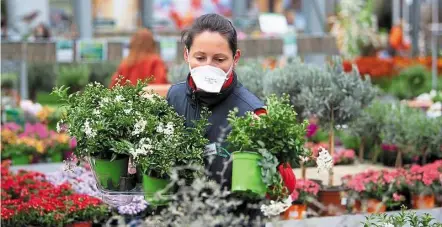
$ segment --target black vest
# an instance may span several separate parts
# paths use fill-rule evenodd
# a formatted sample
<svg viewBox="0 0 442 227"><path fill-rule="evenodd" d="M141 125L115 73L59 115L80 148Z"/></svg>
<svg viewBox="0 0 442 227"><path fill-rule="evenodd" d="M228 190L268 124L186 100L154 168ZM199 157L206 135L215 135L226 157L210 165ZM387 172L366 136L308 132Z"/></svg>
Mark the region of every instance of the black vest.
<svg viewBox="0 0 442 227"><path fill-rule="evenodd" d="M180 115L185 117L186 121L186 126L191 126L192 120L200 119L200 111L203 106L208 107L211 113L209 120L210 125L207 130L206 137L212 143L219 142L223 148L227 147L223 141L230 131L227 119L228 112L237 107L239 111L237 115L242 116L247 112L256 110L264 107L264 103L239 83L238 84L236 74L234 74L234 78L231 86L217 94L211 94L198 92L194 92L187 82L182 82L172 86L169 90L167 96L167 101L176 111ZM206 156L206 168L211 175L209 177L230 190L231 184L232 167L229 156L216 155ZM212 159L209 166L208 159ZM227 151L230 153L235 151ZM223 174L220 173L224 170Z"/></svg>

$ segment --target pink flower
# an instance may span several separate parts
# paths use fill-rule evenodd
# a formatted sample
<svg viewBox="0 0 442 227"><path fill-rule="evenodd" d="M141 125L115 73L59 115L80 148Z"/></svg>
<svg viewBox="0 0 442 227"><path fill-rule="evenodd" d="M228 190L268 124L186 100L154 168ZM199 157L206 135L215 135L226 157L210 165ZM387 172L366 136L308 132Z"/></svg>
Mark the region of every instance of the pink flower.
<svg viewBox="0 0 442 227"><path fill-rule="evenodd" d="M393 199L395 202L399 202L404 200L404 196L401 195L397 193L394 193L393 195Z"/></svg>
<svg viewBox="0 0 442 227"><path fill-rule="evenodd" d="M75 137L73 137L72 139L71 137L70 144L70 148L72 149L76 148L77 144L77 141Z"/></svg>
<svg viewBox="0 0 442 227"><path fill-rule="evenodd" d="M299 196L299 194L297 190L294 190L291 194L290 196L292 200L293 201L294 201L298 200Z"/></svg>
<svg viewBox="0 0 442 227"><path fill-rule="evenodd" d="M12 131L16 132L20 130L21 128L22 127L14 122L9 122L7 123L6 123L2 126L5 128Z"/></svg>

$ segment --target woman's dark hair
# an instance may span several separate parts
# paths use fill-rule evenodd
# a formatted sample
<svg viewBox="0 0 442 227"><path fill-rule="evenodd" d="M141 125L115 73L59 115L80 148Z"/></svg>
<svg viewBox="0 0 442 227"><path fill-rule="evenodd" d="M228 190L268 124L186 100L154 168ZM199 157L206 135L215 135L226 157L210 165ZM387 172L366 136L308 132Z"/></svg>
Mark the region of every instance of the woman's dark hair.
<svg viewBox="0 0 442 227"><path fill-rule="evenodd" d="M199 34L205 31L216 32L220 33L223 36L228 40L229 46L234 56L237 49L237 34L236 30L231 22L226 18L218 14L207 14L201 16L197 18L190 28L182 32L182 36L181 38L185 45L187 49L190 49L193 43L194 36Z"/></svg>

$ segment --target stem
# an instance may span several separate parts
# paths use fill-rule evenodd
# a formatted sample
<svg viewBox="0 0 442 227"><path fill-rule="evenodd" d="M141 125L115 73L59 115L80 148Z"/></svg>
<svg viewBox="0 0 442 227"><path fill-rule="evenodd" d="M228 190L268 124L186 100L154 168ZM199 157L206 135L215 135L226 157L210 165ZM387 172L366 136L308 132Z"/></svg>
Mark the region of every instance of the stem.
<svg viewBox="0 0 442 227"><path fill-rule="evenodd" d="M329 142L329 152L332 157L333 157L334 153L334 117L333 108L331 108L331 120L330 125ZM333 186L333 176L334 178L333 166L329 171L329 180L328 184L330 188L331 187Z"/></svg>
<svg viewBox="0 0 442 227"><path fill-rule="evenodd" d="M425 147L422 152L422 156L423 154L422 159L422 165L425 165L427 162L427 151L426 153L427 149L426 147Z"/></svg>
<svg viewBox="0 0 442 227"><path fill-rule="evenodd" d="M305 181L306 177L306 168L303 161L302 163L301 161L301 169L302 173L301 171L302 179L304 179Z"/></svg>
<svg viewBox="0 0 442 227"><path fill-rule="evenodd" d="M362 136L359 148L359 161L362 163L364 159L364 152L365 138L363 137Z"/></svg>
<svg viewBox="0 0 442 227"><path fill-rule="evenodd" d="M397 154L395 167L397 168L401 168L402 166L402 149L398 149Z"/></svg>

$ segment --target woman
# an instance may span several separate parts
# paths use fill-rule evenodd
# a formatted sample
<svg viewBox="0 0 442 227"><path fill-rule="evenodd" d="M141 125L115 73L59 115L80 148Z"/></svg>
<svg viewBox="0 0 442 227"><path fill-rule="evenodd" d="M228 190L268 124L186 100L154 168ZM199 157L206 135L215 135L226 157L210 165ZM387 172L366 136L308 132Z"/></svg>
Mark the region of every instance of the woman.
<svg viewBox="0 0 442 227"><path fill-rule="evenodd" d="M133 36L130 42L130 47L129 54L122 62L115 73L112 77L110 87L114 87L121 75L123 78L123 82L130 81L134 86L138 80L144 80L152 77L154 79L148 84L167 84L167 72L165 64L156 52L156 45L152 33L147 29L141 29Z"/></svg>
<svg viewBox="0 0 442 227"><path fill-rule="evenodd" d="M167 97L169 104L173 106L178 113L186 118L187 125L191 125L192 120L198 119L201 107L208 107L211 112L209 119L210 125L207 132L207 136L211 144L207 146L205 156L206 164L210 177L226 188L230 190L231 182L232 168L229 155L225 155L217 149L217 142L224 139L229 132L227 119L228 111L238 108L240 116L252 110L257 115L266 114L263 102L245 88L238 82L235 67L241 58L241 53L237 46L237 33L231 22L222 16L215 14L208 14L197 18L191 28L183 32L182 40L185 45L184 58L189 65L190 73L187 77L187 81L174 85L169 89ZM296 181L291 167L285 168L281 165L279 169L285 183L291 193L294 189ZM226 147L226 143L221 143L221 147Z"/></svg>

